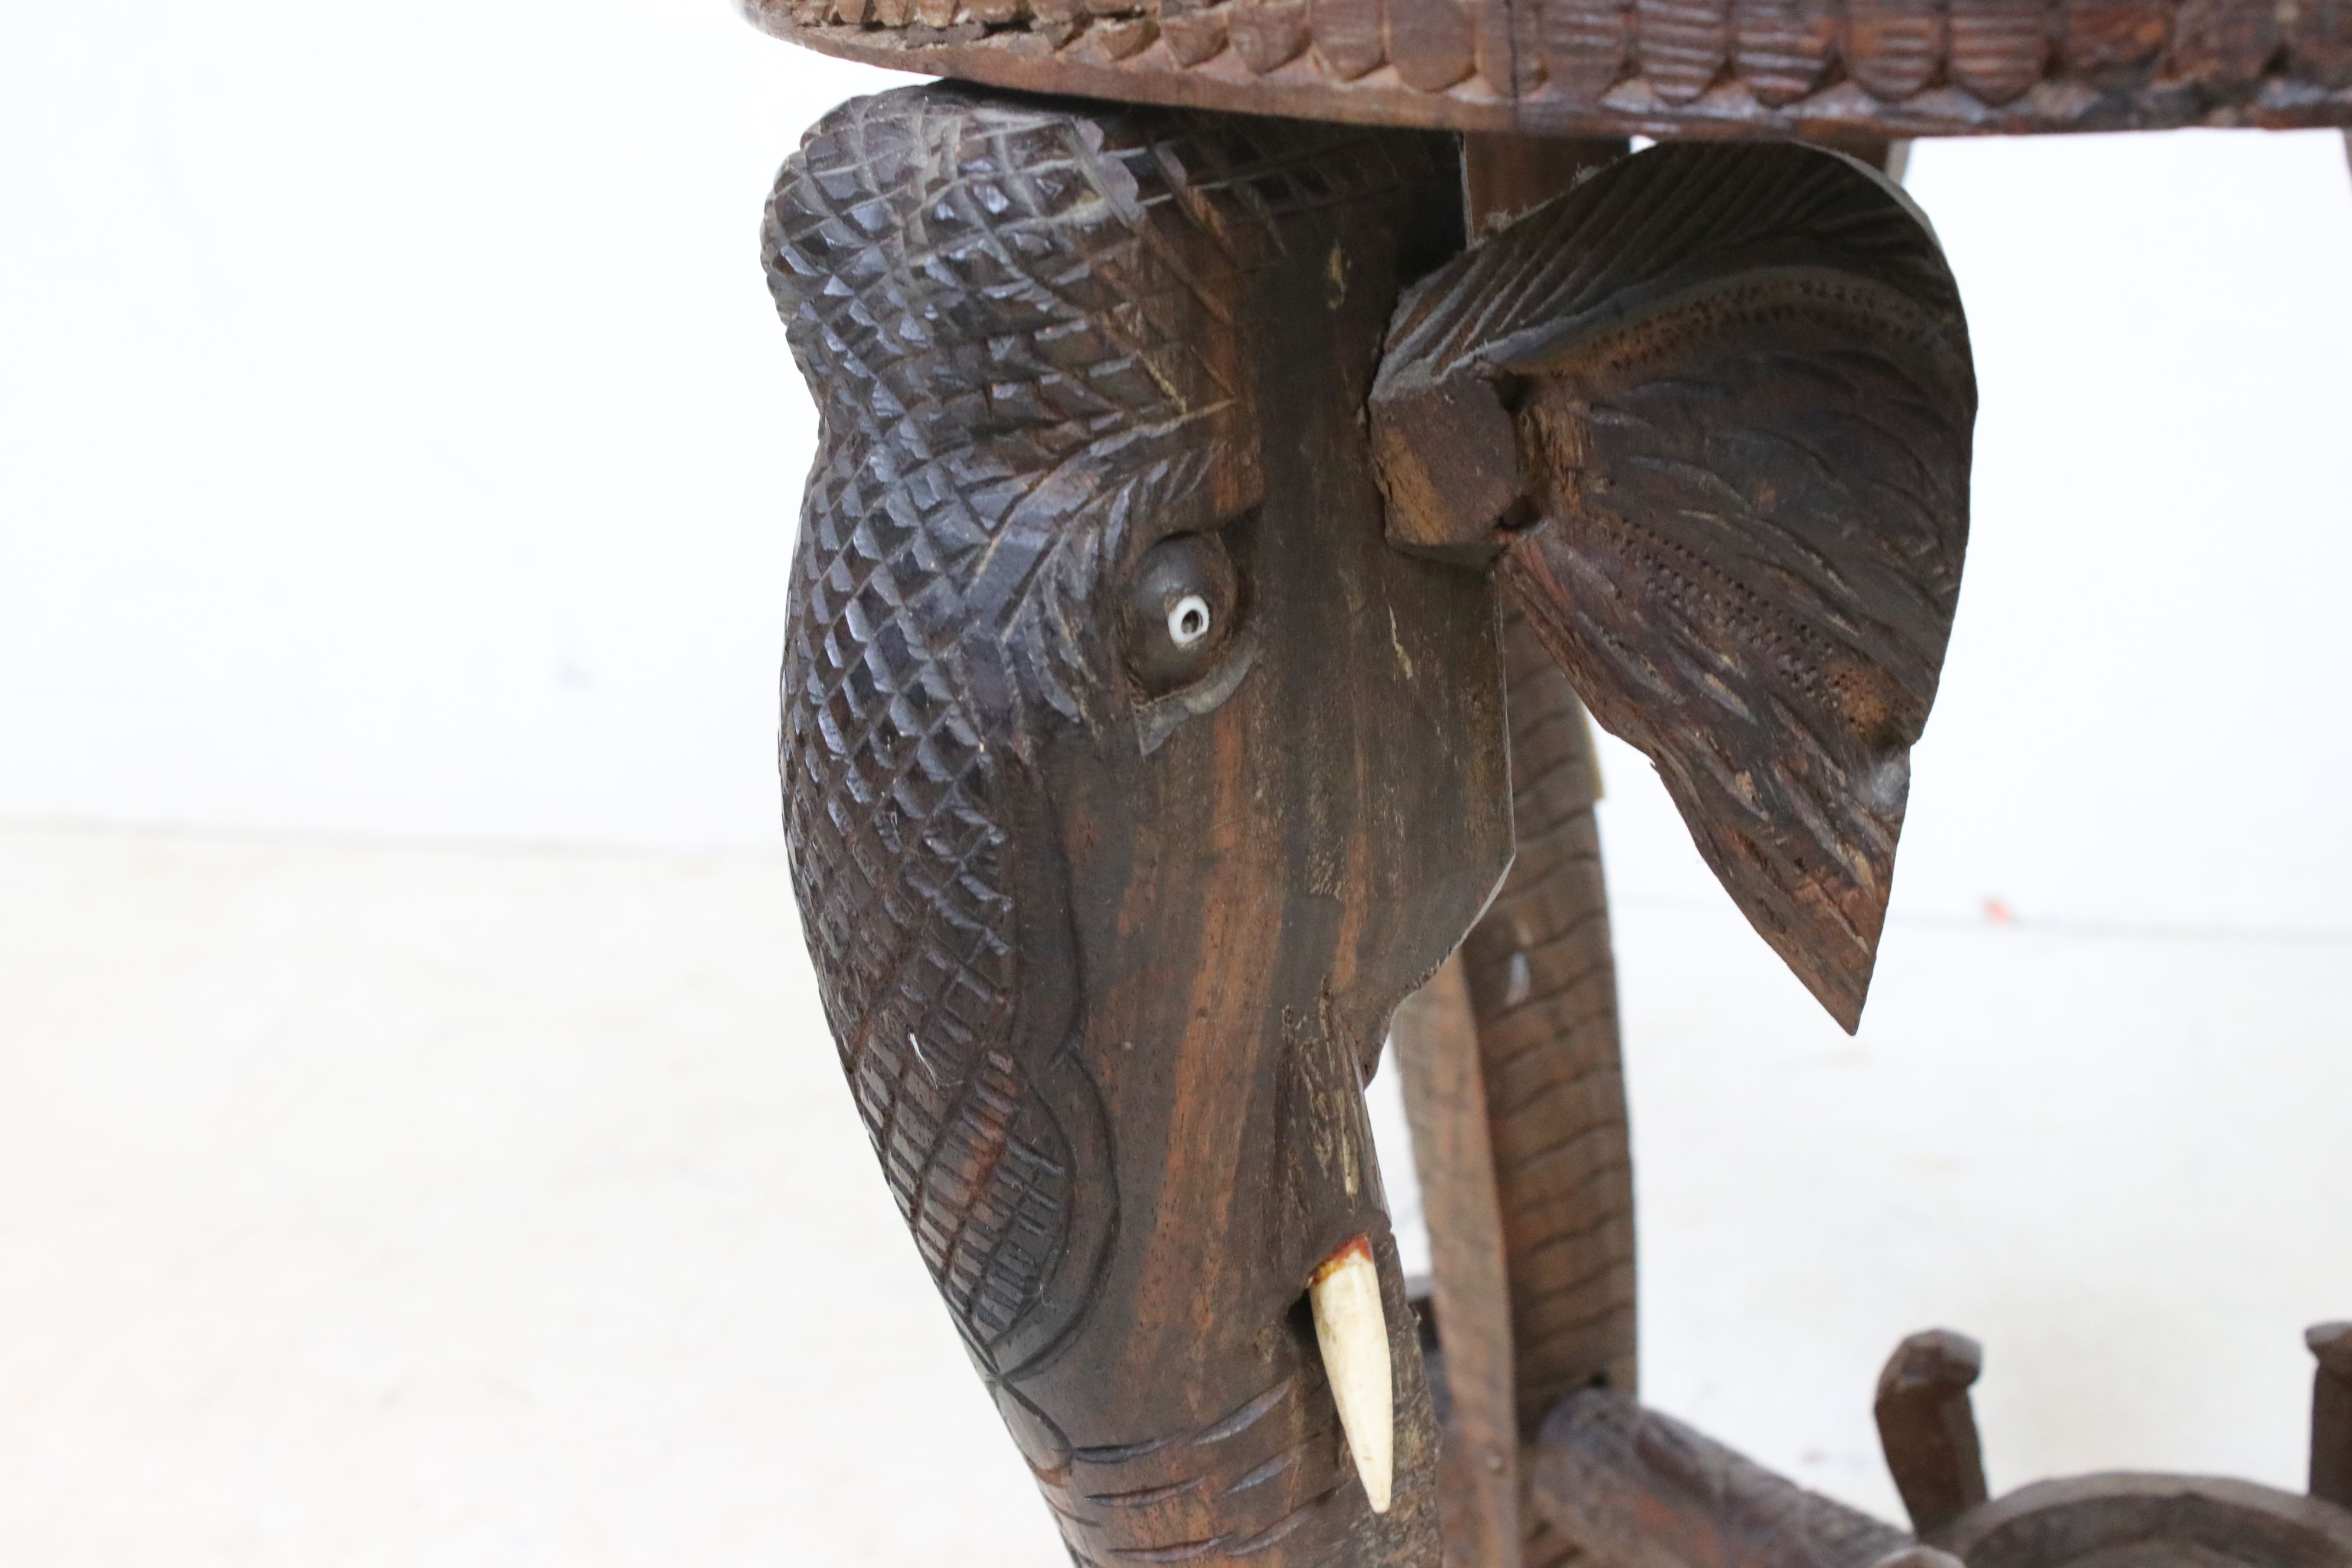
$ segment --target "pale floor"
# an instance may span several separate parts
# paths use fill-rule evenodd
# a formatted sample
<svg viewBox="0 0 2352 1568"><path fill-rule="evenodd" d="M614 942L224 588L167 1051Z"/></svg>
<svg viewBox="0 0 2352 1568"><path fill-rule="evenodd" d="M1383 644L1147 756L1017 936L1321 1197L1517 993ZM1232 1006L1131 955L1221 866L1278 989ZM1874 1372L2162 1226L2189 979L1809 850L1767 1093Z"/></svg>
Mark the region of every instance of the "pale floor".
<svg viewBox="0 0 2352 1568"><path fill-rule="evenodd" d="M1052 1531L958 1348L871 1163L816 1014L782 859L383 847L20 829L0 832L0 1564L87 1565L1031 1564L1061 1561ZM1822 1023L1724 903L1626 902L1618 914L1639 1163L1646 1394L1824 1489L1890 1509L1866 1415L1874 1367L1903 1331L1948 1322L1988 1342L1980 1405L1996 1488L2049 1472L2125 1465L2230 1470L2297 1483L2308 1377L2300 1327L2352 1310L2352 942L1896 924L1860 1040Z"/></svg>

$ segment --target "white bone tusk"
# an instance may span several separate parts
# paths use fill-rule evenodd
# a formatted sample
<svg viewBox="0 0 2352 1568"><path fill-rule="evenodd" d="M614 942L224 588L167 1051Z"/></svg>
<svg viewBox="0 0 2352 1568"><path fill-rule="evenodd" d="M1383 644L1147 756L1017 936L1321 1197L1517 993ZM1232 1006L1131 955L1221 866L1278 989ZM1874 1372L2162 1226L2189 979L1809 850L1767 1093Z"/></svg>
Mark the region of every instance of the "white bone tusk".
<svg viewBox="0 0 2352 1568"><path fill-rule="evenodd" d="M1327 1258L1311 1275L1308 1290L1319 1349L1347 1442L1372 1510L1384 1514L1391 1506L1394 1438L1391 1356L1378 1272L1366 1237L1359 1236Z"/></svg>

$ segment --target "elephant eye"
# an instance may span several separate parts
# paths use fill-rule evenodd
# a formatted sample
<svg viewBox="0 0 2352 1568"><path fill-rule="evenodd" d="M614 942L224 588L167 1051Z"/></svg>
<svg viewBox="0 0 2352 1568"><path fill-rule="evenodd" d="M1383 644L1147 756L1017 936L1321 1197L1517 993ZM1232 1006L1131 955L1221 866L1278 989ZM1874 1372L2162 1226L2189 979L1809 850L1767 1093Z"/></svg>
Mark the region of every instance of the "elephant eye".
<svg viewBox="0 0 2352 1568"><path fill-rule="evenodd" d="M1168 628L1171 638L1179 648L1189 648L1208 634L1213 625L1212 613L1202 595L1187 593L1168 614Z"/></svg>
<svg viewBox="0 0 2352 1568"><path fill-rule="evenodd" d="M1234 634L1240 611L1238 578L1224 543L1214 534L1185 533L1160 540L1138 563L1127 592L1123 630L1127 662L1147 692L1156 695L1195 682L1211 668Z"/></svg>

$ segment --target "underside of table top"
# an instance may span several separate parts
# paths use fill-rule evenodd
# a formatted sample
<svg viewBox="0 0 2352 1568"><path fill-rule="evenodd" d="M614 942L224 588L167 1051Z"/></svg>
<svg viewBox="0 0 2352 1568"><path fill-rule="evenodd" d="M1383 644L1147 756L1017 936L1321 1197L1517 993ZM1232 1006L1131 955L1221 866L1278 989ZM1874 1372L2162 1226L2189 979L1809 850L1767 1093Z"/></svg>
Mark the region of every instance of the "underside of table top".
<svg viewBox="0 0 2352 1568"><path fill-rule="evenodd" d="M1901 137L2236 126L2283 128L2352 124L2352 0L743 0L751 20L776 37L862 62L1020 89L1349 121L1555 135L1765 135Z"/></svg>

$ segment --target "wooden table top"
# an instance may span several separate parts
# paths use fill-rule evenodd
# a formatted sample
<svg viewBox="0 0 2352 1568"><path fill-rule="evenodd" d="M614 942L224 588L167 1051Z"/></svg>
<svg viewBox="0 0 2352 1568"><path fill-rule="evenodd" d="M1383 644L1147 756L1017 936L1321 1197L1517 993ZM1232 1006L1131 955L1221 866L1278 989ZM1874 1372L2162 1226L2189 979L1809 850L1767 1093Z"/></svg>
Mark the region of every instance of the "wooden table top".
<svg viewBox="0 0 2352 1568"><path fill-rule="evenodd" d="M1030 90L1364 122L1557 135L1772 135L1900 137L2244 125L2280 128L2352 124L2352 0L742 0L752 21L773 36L866 63Z"/></svg>

